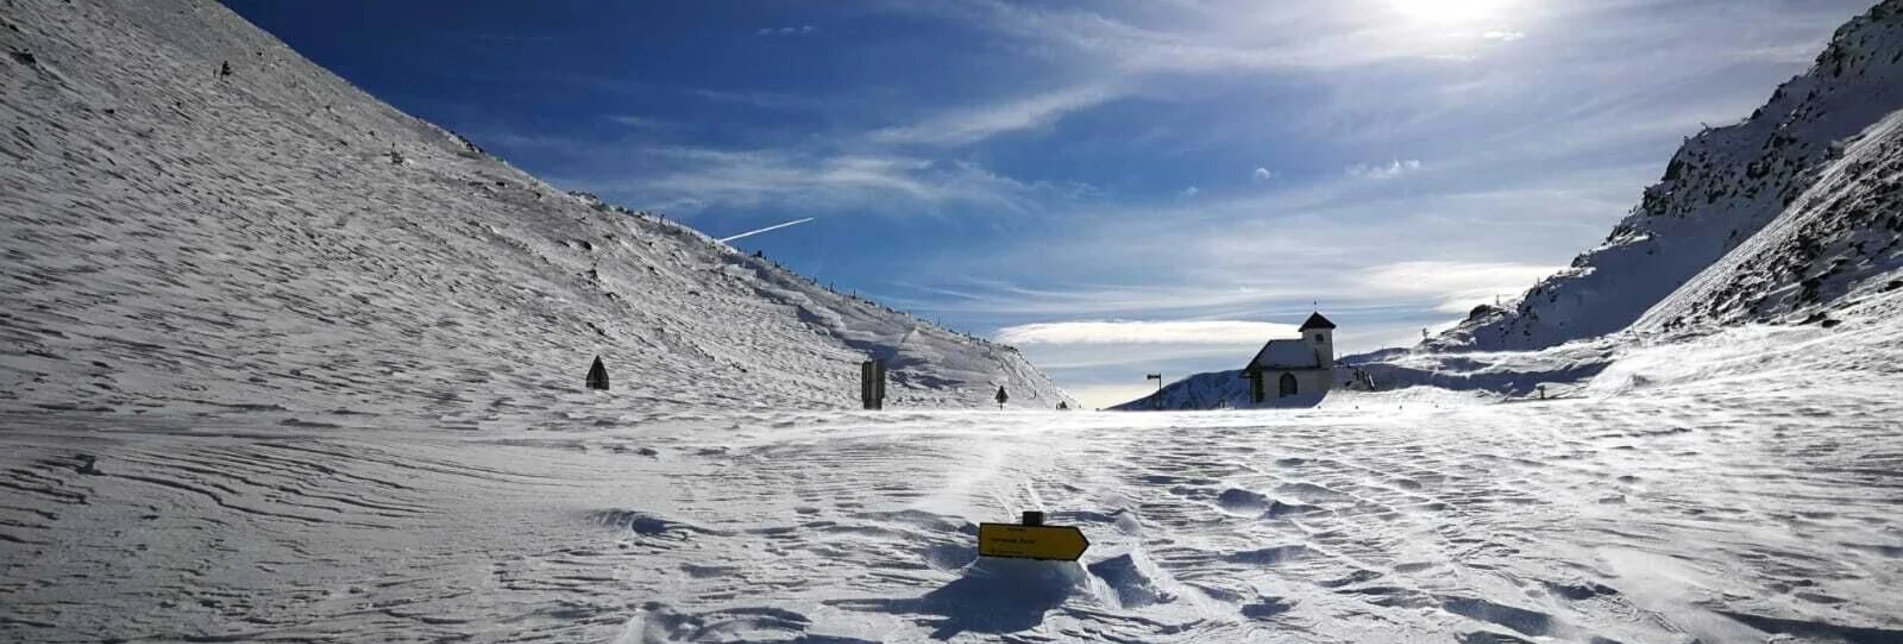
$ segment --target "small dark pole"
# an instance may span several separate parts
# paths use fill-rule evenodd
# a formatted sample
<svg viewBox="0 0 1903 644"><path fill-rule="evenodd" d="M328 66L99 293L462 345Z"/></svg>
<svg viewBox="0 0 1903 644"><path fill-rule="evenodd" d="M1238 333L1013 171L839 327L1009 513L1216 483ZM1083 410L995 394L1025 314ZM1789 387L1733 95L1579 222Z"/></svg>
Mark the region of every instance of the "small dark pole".
<svg viewBox="0 0 1903 644"><path fill-rule="evenodd" d="M1164 384L1162 374L1159 373L1155 374L1150 374L1146 375L1146 380L1156 380L1158 384L1156 399L1156 409L1161 410L1165 408L1164 398L1162 395Z"/></svg>
<svg viewBox="0 0 1903 644"><path fill-rule="evenodd" d="M883 408L883 400L886 395L886 366L883 360L867 360L862 363L862 376L861 389L863 408L870 410L879 410Z"/></svg>
<svg viewBox="0 0 1903 644"><path fill-rule="evenodd" d="M1543 384L1537 387L1538 392L1540 401L1546 399L1546 386Z"/></svg>
<svg viewBox="0 0 1903 644"><path fill-rule="evenodd" d="M1040 511L1023 511L1021 524L1027 526L1040 526L1044 525L1044 512Z"/></svg>

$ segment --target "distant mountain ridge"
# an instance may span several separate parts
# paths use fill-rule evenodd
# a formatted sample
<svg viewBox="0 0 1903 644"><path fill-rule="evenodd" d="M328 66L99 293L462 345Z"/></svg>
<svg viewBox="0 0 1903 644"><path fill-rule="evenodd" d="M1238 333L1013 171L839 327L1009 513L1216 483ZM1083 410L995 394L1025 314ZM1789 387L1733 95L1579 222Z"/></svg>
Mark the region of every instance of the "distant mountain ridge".
<svg viewBox="0 0 1903 644"><path fill-rule="evenodd" d="M490 408L500 410L582 391L583 376L594 356L603 356L618 396L666 405L857 407L859 362L872 354L891 360L891 407L987 407L1002 384L1014 405L1045 408L1072 401L1014 349L945 329L858 297L836 293L765 259L742 254L681 224L640 216L558 190L483 152L468 140L396 110L310 62L224 7L207 0L160 0L106 3L23 0L0 15L0 227L0 299L0 407L117 410L199 405L321 410Z"/></svg>

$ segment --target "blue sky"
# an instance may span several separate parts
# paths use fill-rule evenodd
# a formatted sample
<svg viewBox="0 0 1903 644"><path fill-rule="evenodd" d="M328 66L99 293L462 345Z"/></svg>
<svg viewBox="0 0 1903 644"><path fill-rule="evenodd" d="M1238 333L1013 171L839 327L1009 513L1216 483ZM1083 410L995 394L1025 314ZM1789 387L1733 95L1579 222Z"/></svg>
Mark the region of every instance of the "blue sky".
<svg viewBox="0 0 1903 644"><path fill-rule="evenodd" d="M553 184L673 216L719 237L808 216L814 221L734 242L814 276L956 328L1013 342L1092 406L1142 393L1144 377L1234 368L1316 303L1341 326L1338 343L1349 352L1409 342L1496 295L1510 297L1603 238L1686 135L1748 115L1784 79L1803 70L1835 27L1868 7L1868 0L1132 0L1019 2L960 0L617 2L437 2L227 0L228 5L314 60L396 107L454 130Z"/></svg>

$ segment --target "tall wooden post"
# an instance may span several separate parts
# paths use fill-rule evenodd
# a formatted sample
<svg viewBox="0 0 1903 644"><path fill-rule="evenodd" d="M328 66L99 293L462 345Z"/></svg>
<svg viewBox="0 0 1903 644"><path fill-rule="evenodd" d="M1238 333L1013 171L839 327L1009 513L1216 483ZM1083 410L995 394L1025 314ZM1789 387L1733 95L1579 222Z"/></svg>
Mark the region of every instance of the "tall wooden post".
<svg viewBox="0 0 1903 644"><path fill-rule="evenodd" d="M861 363L861 393L863 409L878 410L883 408L883 400L886 394L886 366L884 362L879 360L868 360Z"/></svg>

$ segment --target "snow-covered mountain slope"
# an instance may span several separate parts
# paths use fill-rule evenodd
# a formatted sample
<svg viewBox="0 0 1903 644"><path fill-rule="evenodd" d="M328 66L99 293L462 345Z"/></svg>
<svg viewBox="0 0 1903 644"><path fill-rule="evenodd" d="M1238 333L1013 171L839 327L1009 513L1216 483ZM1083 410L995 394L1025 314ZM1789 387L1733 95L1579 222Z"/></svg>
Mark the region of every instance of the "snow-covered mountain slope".
<svg viewBox="0 0 1903 644"><path fill-rule="evenodd" d="M1639 331L1672 330L1679 328L1755 320L1788 320L1832 324L1829 311L1854 306L1873 291L1889 291L1903 288L1903 194L1903 111L1898 111L1844 144L1844 154L1824 170L1820 179L1772 223L1704 271L1652 309L1632 328Z"/></svg>
<svg viewBox="0 0 1903 644"><path fill-rule="evenodd" d="M1762 319L1791 311L1800 304L1824 304L1857 281L1877 277L1895 265L1896 202L1892 115L1903 106L1903 0L1886 0L1839 29L1808 72L1780 85L1766 104L1739 124L1706 130L1687 140L1670 162L1661 181L1645 190L1641 202L1601 245L1577 257L1570 268L1537 284L1510 309L1479 313L1424 345L1431 351L1535 349L1624 330L1702 272L1699 283L1656 315L1655 324ZM1774 267L1751 265L1770 256L1779 255Z"/></svg>
<svg viewBox="0 0 1903 644"><path fill-rule="evenodd" d="M210 0L12 0L0 17L0 254L0 406L135 411L175 405L246 406L329 411L401 408L477 417L545 403L578 388L593 356L603 355L618 395L659 404L857 406L859 361L869 354L892 358L890 404L898 406L988 406L998 385L1008 387L1013 404L1048 408L1068 398L1012 349L935 327L871 302L831 292L766 260L745 256L679 224L625 213L561 192L485 154L472 143L367 96Z"/></svg>

